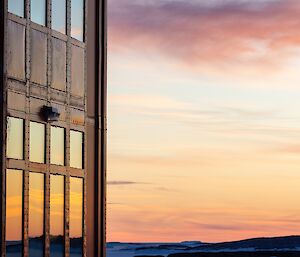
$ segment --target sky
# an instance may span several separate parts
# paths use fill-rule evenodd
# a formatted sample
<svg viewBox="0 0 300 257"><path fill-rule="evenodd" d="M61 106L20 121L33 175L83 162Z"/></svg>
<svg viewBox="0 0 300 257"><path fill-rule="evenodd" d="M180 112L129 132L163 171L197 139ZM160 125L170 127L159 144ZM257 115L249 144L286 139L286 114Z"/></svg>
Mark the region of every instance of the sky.
<svg viewBox="0 0 300 257"><path fill-rule="evenodd" d="M300 193L300 43L300 1L293 0L109 0L108 5L108 193L107 241L127 242L171 242L189 240L215 242L235 240L253 237L291 235L299 234L300 224L298 197Z"/></svg>

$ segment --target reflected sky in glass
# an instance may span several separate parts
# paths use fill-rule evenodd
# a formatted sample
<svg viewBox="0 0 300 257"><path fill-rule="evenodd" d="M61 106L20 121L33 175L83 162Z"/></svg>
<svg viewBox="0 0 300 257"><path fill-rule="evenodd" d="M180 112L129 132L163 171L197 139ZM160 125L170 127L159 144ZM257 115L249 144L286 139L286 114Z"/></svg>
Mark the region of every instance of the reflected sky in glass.
<svg viewBox="0 0 300 257"><path fill-rule="evenodd" d="M31 0L31 19L32 21L41 25L45 26L46 22L46 0Z"/></svg>
<svg viewBox="0 0 300 257"><path fill-rule="evenodd" d="M52 0L52 29L53 29L60 32L65 34L66 32L66 1L64 0Z"/></svg>
<svg viewBox="0 0 300 257"><path fill-rule="evenodd" d="M71 130L70 133L70 166L74 168L77 168L82 169L83 167L83 134L82 132L74 131Z"/></svg>
<svg viewBox="0 0 300 257"><path fill-rule="evenodd" d="M23 204L22 206L23 200L23 171L19 170L12 170L8 169L6 176L6 257L17 257L22 256L22 216Z"/></svg>
<svg viewBox="0 0 300 257"><path fill-rule="evenodd" d="M83 179L79 178L71 177L70 180L70 256L75 257L83 256L82 255L82 250L83 220Z"/></svg>
<svg viewBox="0 0 300 257"><path fill-rule="evenodd" d="M84 15L84 0L72 0L71 3L71 35L72 37L81 41L83 41Z"/></svg>
<svg viewBox="0 0 300 257"><path fill-rule="evenodd" d="M56 127L51 127L51 151L50 156L51 160L51 164L62 165L64 165L65 155L65 130L64 128Z"/></svg>
<svg viewBox="0 0 300 257"><path fill-rule="evenodd" d="M36 257L43 256L44 244L44 185L44 175L39 173L33 173L31 172L29 176L29 249L30 257Z"/></svg>
<svg viewBox="0 0 300 257"><path fill-rule="evenodd" d="M40 123L32 122L30 122L30 160L31 162L44 163L45 161L45 125Z"/></svg>
<svg viewBox="0 0 300 257"><path fill-rule="evenodd" d="M63 240L64 232L64 176L51 175L50 178L50 256L60 257L64 257L64 238Z"/></svg>
<svg viewBox="0 0 300 257"><path fill-rule="evenodd" d="M8 117L7 122L7 156L8 158L19 159L23 159L24 145L24 120L16 118L10 117Z"/></svg>
<svg viewBox="0 0 300 257"><path fill-rule="evenodd" d="M24 0L8 0L8 10L9 12L19 16L22 17L24 17Z"/></svg>

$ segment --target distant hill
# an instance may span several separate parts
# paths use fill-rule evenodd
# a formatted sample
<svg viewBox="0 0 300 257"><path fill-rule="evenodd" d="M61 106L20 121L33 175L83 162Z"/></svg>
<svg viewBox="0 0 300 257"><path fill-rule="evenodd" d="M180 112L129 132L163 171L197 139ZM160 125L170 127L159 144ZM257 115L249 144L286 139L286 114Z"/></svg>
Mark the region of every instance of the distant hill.
<svg viewBox="0 0 300 257"><path fill-rule="evenodd" d="M187 241L179 243L125 243L113 242L107 244L107 257L152 257L156 256L171 257L300 257L300 236L288 236L284 237L262 238L255 238L230 242L214 243L206 243L198 241Z"/></svg>
<svg viewBox="0 0 300 257"><path fill-rule="evenodd" d="M286 250L284 249L293 250L300 250L300 236L288 236L286 237L263 238L256 238L237 241L220 243L209 244L205 244L201 246L193 247L192 251L193 250L217 250L228 249L232 250L243 249L252 249L257 251L260 250Z"/></svg>
<svg viewBox="0 0 300 257"><path fill-rule="evenodd" d="M256 252L229 252L209 253L185 253L171 254L167 256L170 257L299 257L300 253L296 251L293 252L289 251L282 251L284 252L278 251L258 251ZM150 257L148 256L143 256L146 257Z"/></svg>

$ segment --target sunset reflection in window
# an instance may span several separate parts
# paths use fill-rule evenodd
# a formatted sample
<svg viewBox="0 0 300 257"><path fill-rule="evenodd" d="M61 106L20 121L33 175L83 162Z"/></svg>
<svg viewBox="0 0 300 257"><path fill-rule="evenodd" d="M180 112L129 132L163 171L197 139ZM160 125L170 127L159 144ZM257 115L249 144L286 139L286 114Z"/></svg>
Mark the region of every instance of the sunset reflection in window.
<svg viewBox="0 0 300 257"><path fill-rule="evenodd" d="M78 257L82 256L83 238L82 239L83 233L83 180L84 179L71 177L70 180L70 256L73 257Z"/></svg>
<svg viewBox="0 0 300 257"><path fill-rule="evenodd" d="M30 257L36 257L43 256L44 244L44 174L34 173L31 172L29 176L29 249Z"/></svg>
<svg viewBox="0 0 300 257"><path fill-rule="evenodd" d="M51 175L50 178L50 256L60 257L64 257L64 176Z"/></svg>
<svg viewBox="0 0 300 257"><path fill-rule="evenodd" d="M22 228L23 198L23 171L17 170L8 169L6 176L6 257L22 257Z"/></svg>

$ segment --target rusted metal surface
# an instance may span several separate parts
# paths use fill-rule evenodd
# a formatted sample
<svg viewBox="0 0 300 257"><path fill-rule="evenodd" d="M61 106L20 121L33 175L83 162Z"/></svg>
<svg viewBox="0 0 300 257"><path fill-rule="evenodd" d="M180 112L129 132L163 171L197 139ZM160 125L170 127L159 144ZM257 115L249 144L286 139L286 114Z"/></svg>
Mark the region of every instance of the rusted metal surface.
<svg viewBox="0 0 300 257"><path fill-rule="evenodd" d="M20 24L9 20L7 24L7 42L8 40L7 49L7 72L9 76L17 78L23 80L25 79L25 26L24 26Z"/></svg>
<svg viewBox="0 0 300 257"><path fill-rule="evenodd" d="M84 95L84 87L81 85L84 85L85 78L84 77L84 64L85 66L84 58L85 60L84 53L84 49L81 48L73 45L72 48L72 61L71 68L72 72L71 81L71 91L72 95L83 97Z"/></svg>
<svg viewBox="0 0 300 257"><path fill-rule="evenodd" d="M47 83L47 36L45 33L32 29L31 32L31 81L37 84L42 85L46 85Z"/></svg>
<svg viewBox="0 0 300 257"><path fill-rule="evenodd" d="M56 89L64 91L66 90L66 44L64 41L54 38L52 38L52 81L51 86Z"/></svg>

